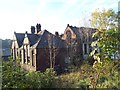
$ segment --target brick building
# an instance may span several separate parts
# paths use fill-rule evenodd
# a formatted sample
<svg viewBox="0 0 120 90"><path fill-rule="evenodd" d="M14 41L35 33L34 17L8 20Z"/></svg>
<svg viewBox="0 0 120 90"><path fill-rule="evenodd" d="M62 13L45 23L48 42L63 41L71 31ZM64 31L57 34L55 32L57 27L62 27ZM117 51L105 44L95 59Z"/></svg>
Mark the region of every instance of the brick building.
<svg viewBox="0 0 120 90"><path fill-rule="evenodd" d="M90 59L89 54L93 49L91 46L91 44L94 39L92 37L92 33L96 32L95 31L95 29L86 27L81 27L71 26L68 24L64 32L62 39L66 41L67 55L68 59L67 57L67 62L70 62L68 63L73 62L71 63L75 64L83 60L84 59ZM70 60L74 60L77 59L76 61L72 61ZM74 55L76 56L73 56Z"/></svg>
<svg viewBox="0 0 120 90"><path fill-rule="evenodd" d="M51 58L53 59L53 53L54 54L55 64L55 66L59 66L59 68L63 68L65 65L64 61L66 54L65 44L64 40L61 39L58 35L54 35L50 33L46 30L41 30L41 26L42 25L38 24L36 26L36 30L34 26L31 26L31 33L16 33L15 31L13 40L12 45L12 52L13 58L16 60L19 56L20 60L21 66L27 70L34 71L45 71L46 68L50 68L50 56ZM51 54L52 56L51 56L50 55L51 50L52 52ZM50 47L50 46L54 46L55 47Z"/></svg>
<svg viewBox="0 0 120 90"><path fill-rule="evenodd" d="M27 70L34 71L45 71L46 68L50 68L51 62L50 60L53 59L55 60L54 64L55 68L57 66L59 66L59 68L63 68L68 64L70 64L79 65L83 59L87 59L89 58L89 54L92 49L90 45L93 40L92 35L92 33L96 30L92 28L71 26L68 24L65 30L63 35L59 35L57 31L54 36L54 34L52 34L46 30L41 30L41 25L37 23L36 28L33 26L31 26L31 33L26 33L28 32L22 33L18 33L14 32L14 36L12 44L12 55L15 61L18 58L20 58L20 62L21 66Z"/></svg>

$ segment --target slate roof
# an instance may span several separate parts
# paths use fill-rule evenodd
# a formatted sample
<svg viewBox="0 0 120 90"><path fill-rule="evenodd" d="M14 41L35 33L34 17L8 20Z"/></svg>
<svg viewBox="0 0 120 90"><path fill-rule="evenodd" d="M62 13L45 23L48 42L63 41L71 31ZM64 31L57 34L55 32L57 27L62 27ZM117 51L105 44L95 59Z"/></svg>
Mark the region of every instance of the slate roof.
<svg viewBox="0 0 120 90"><path fill-rule="evenodd" d="M30 46L31 46L35 44L35 42L36 44L38 40L41 36L42 35L32 34L27 34L28 40L29 38Z"/></svg>
<svg viewBox="0 0 120 90"><path fill-rule="evenodd" d="M70 26L69 26L72 31L76 34L77 38L81 39L82 40L86 39L82 37L86 37L86 36L85 32L86 34L87 32L90 37L92 37L92 35L88 33L94 33L93 32L96 30L94 28L82 27L78 27L74 26L76 27ZM90 36L90 35L91 35L91 36Z"/></svg>
<svg viewBox="0 0 120 90"><path fill-rule="evenodd" d="M22 46L25 35L24 33L14 33L16 37L19 48L20 47Z"/></svg>
<svg viewBox="0 0 120 90"><path fill-rule="evenodd" d="M63 40L59 37L52 34L46 30L42 31L41 31L37 34L33 34L27 33L27 36L29 40L30 44L30 46L32 46L38 48L44 48L48 47L50 38L49 39L49 35L52 35L53 39L52 38L54 46L57 48L65 48L65 41ZM16 38L18 43L18 45L20 48L23 44L23 41L25 37L25 34L21 33L15 33Z"/></svg>
<svg viewBox="0 0 120 90"><path fill-rule="evenodd" d="M54 35L55 47L63 48L67 47L65 46L66 44L65 45L66 42L59 37L55 36Z"/></svg>
<svg viewBox="0 0 120 90"><path fill-rule="evenodd" d="M34 45L38 40L41 36L42 35L33 34L27 33L27 36L29 40L30 44L30 46ZM15 33L15 34L19 48L23 45L23 41L25 37L25 33Z"/></svg>
<svg viewBox="0 0 120 90"><path fill-rule="evenodd" d="M41 37L37 46L37 48L45 48L49 46L47 45L51 45L49 43L51 39L50 39L49 35L50 36L51 34L53 42L52 45L53 43L56 48L65 48L65 43L61 38L50 33L46 30L45 29Z"/></svg>

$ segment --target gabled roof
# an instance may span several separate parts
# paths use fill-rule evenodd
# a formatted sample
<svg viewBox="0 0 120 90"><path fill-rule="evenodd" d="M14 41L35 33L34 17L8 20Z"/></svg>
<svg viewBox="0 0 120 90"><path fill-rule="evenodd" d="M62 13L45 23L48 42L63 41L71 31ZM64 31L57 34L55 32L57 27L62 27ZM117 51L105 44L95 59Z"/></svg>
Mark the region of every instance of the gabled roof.
<svg viewBox="0 0 120 90"><path fill-rule="evenodd" d="M37 34L32 34L28 33L22 34L24 33L15 33L15 37L16 37L19 48L23 45L23 41L25 37L25 34L27 36L30 43L30 46L37 48L45 48L49 46L47 45L51 45L49 43L50 39L49 35L50 36L51 34L53 42L54 46L54 47L59 48L65 48L65 44L64 40L63 40L59 37L52 34L46 30L42 31L41 31Z"/></svg>
<svg viewBox="0 0 120 90"><path fill-rule="evenodd" d="M90 37L91 34L88 33L90 33L96 32L94 31L97 29L85 27L78 27L74 26L76 27L71 26L67 26L76 34L77 38L84 40L83 39L85 38L82 38L83 36L86 37L86 34L87 32ZM91 36L91 37L92 37L93 36Z"/></svg>
<svg viewBox="0 0 120 90"><path fill-rule="evenodd" d="M39 35L38 34L31 34L31 33L17 33L16 32L14 33L19 47L19 49L23 45L23 41L25 37L25 34L27 34L27 37L28 37L30 44L31 47L33 45L36 44L39 39L41 37L42 33L40 33ZM41 31L42 32L42 31Z"/></svg>
<svg viewBox="0 0 120 90"><path fill-rule="evenodd" d="M69 26L71 29L71 31L72 29L74 33L79 36L81 33L89 32L92 31L92 32L96 29L85 27L78 27Z"/></svg>
<svg viewBox="0 0 120 90"><path fill-rule="evenodd" d="M14 33L19 47L21 47L22 46L25 35L24 33L15 33L17 32Z"/></svg>
<svg viewBox="0 0 120 90"><path fill-rule="evenodd" d="M65 48L65 43L61 38L50 33L46 30L45 29L37 45L37 48L46 48L51 44L49 43L53 41L53 43L52 43L54 47L59 48ZM51 36L53 38L50 38L50 34ZM50 42L50 40L51 40L51 41Z"/></svg>
<svg viewBox="0 0 120 90"><path fill-rule="evenodd" d="M38 40L41 36L42 35L32 34L27 34L28 40L29 38L30 46L31 46L35 44L35 42L36 44Z"/></svg>

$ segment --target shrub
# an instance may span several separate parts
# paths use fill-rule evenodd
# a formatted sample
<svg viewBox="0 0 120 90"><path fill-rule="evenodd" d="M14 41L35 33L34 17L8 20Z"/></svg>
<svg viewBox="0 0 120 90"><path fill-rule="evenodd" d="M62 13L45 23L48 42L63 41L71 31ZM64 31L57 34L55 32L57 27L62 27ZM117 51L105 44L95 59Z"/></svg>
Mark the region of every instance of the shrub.
<svg viewBox="0 0 120 90"><path fill-rule="evenodd" d="M39 72L40 71L29 72L24 70L17 65L16 64L13 60L11 60L8 62L3 61L3 65L2 69L3 67L2 78L3 76L2 80L3 78L2 82L3 80L2 84L2 88L51 88L53 87L53 83L55 75L55 71L54 73L53 69L45 69L47 70L43 73Z"/></svg>

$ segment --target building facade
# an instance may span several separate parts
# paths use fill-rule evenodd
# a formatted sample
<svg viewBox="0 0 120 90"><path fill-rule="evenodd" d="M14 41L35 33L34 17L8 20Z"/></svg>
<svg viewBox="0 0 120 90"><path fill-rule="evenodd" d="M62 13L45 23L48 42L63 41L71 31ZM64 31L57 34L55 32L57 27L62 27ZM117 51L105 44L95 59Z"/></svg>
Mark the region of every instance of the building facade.
<svg viewBox="0 0 120 90"><path fill-rule="evenodd" d="M36 28L33 26L31 26L31 33L26 33L28 32L22 33L18 33L14 32L14 36L12 44L12 55L14 59L15 60L20 59L20 62L21 66L27 70L34 71L45 71L47 67L48 68L50 68L52 66L56 67L63 68L67 66L67 64L70 64L79 65L83 59L87 59L89 58L89 54L92 50L91 44L94 39L92 37L92 33L94 33L95 29L91 28L71 26L68 24L65 30L63 35L59 35L57 31L55 34L55 35L51 33L46 30L41 30L41 25L37 23ZM52 62L50 61L53 60Z"/></svg>
<svg viewBox="0 0 120 90"><path fill-rule="evenodd" d="M34 26L31 26L31 33L14 33L14 38L12 44L12 53L14 60L20 59L20 63L23 68L27 70L34 71L44 71L47 69L45 68L50 68L51 63L53 63L53 62L50 62L50 58L55 60L54 65L55 66L59 66L59 68L63 68L65 65L64 61L66 53L65 44L64 40L63 40L58 36L54 35L50 33L46 30L41 31L41 25L39 24L36 25L36 31Z"/></svg>
<svg viewBox="0 0 120 90"><path fill-rule="evenodd" d="M90 59L91 57L89 56L90 52L94 49L91 47L91 44L95 39L92 38L92 35L95 31L96 30L92 28L82 27L71 26L68 24L64 32L62 39L65 40L67 45L66 44L68 52L67 53L69 59L74 60L77 58L76 56L75 58L71 57L70 53L71 54L73 55L74 54L78 56L79 59L78 59L76 63L78 63L78 61L80 61L84 59ZM69 48L70 46L71 50ZM69 60L68 62L70 62Z"/></svg>

